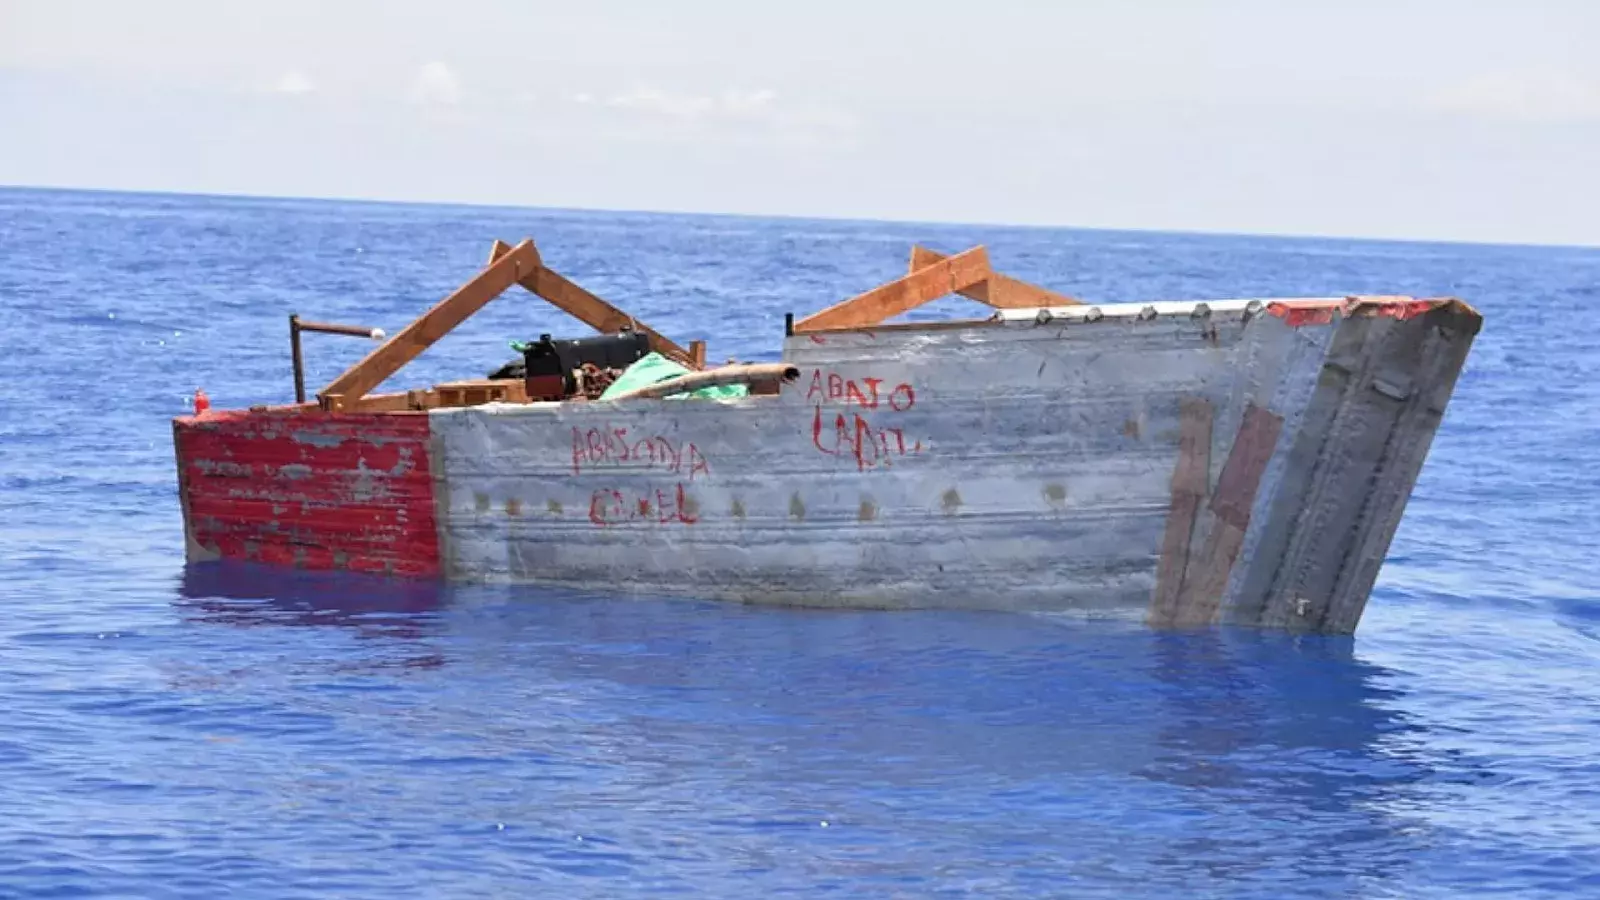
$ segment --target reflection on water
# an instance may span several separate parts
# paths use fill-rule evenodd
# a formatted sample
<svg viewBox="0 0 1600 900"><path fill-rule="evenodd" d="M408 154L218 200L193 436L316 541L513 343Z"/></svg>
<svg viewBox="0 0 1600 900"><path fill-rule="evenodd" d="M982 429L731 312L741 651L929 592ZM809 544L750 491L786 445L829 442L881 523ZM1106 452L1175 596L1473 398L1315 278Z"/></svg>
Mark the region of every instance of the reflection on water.
<svg viewBox="0 0 1600 900"><path fill-rule="evenodd" d="M393 631L398 637L416 636L447 602L450 588L444 582L416 579L395 579L340 572L316 572L226 560L188 564L183 568L179 589L183 609L193 616L216 623L236 625L350 626L377 631Z"/></svg>
<svg viewBox="0 0 1600 900"><path fill-rule="evenodd" d="M1407 736L1422 729L1394 708L1399 693L1384 686L1392 673L1357 658L1352 639L1227 630L1209 633L1153 636L1153 659L1164 711L1157 739L1158 757L1138 775L1181 787L1206 817L1279 822L1283 830L1202 828L1174 842L1159 864L1182 870L1202 858L1219 878L1267 880L1303 877L1310 870L1357 885L1397 876L1414 865L1412 835L1420 825L1405 809L1407 794L1430 775L1429 766L1404 752Z"/></svg>
<svg viewBox="0 0 1600 900"><path fill-rule="evenodd" d="M184 565L176 605L192 621L240 627L287 626L333 627L352 630L361 637L392 639L383 651L327 661L328 671L340 675L370 673L391 669L412 670L441 667L447 660L432 640L440 631L440 614L449 602L451 587L439 581L388 578L341 572L315 572L229 560Z"/></svg>
<svg viewBox="0 0 1600 900"><path fill-rule="evenodd" d="M518 587L471 587L210 564L186 571L180 604L200 621L237 626L326 626L354 630L410 660L426 645L438 705L408 710L406 742L423 747L447 736L534 779L544 779L537 803L609 822L622 834L697 818L696 840L765 844L775 823L833 819L903 853L872 863L880 874L909 877L943 854L911 850L997 841L1028 847L1028 865L1093 872L1114 852L1191 889L1204 880L1303 877L1307 865L1343 885L1398 876L1417 848L1419 826L1399 810L1429 768L1404 750L1418 727L1397 711L1391 673L1356 657L1350 640L1235 631L1167 635L1128 625L989 613L786 610L676 601L622 600ZM362 671L381 680L387 673L369 657ZM863 861L838 859L841 870L859 873ZM326 660L334 671L349 672L349 659Z"/></svg>

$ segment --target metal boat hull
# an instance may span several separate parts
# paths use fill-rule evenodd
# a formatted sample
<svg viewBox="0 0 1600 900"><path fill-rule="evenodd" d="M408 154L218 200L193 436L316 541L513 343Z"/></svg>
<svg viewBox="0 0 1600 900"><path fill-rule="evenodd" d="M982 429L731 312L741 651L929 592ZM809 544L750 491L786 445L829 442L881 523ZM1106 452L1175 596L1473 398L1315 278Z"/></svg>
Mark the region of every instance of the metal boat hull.
<svg viewBox="0 0 1600 900"><path fill-rule="evenodd" d="M1253 301L1002 310L992 320L815 331L786 337L784 357L802 376L777 394L724 402L681 399L485 405L418 412L309 414L293 411L219 412L175 423L190 559L237 557L304 566L797 605L1045 610L1132 617L1177 627L1226 622L1338 633L1354 631L1481 319L1458 301L1373 300Z"/></svg>

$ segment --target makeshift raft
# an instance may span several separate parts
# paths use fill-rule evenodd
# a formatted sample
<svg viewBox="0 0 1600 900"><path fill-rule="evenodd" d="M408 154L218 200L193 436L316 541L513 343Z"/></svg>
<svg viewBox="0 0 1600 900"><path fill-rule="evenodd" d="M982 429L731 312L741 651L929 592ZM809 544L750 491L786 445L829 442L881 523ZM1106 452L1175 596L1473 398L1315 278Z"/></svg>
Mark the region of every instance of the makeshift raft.
<svg viewBox="0 0 1600 900"><path fill-rule="evenodd" d="M300 567L810 606L1068 611L1142 618L1156 626L1194 627L1220 622L1338 633L1355 629L1482 318L1460 300L1378 297L1093 305L994 272L982 247L948 257L915 247L907 276L787 325L780 365L707 368L703 342L682 347L547 267L530 240L511 247L497 241L486 269L302 404L199 413L173 423L189 560L235 558ZM492 298L519 284L603 333L636 339L689 374L627 398L588 400L583 370L454 383L382 396L370 392ZM953 292L994 308L984 319L885 325L885 320ZM710 383L750 385L736 400L671 397ZM370 329L293 322L297 381L301 329L368 334Z"/></svg>

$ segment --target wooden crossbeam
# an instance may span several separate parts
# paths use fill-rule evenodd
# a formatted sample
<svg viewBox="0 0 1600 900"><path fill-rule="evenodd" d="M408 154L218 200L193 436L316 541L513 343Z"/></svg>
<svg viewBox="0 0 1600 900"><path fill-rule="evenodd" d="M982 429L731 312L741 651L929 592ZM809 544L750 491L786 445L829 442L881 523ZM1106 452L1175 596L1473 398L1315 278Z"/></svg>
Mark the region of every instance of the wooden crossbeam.
<svg viewBox="0 0 1600 900"><path fill-rule="evenodd" d="M920 268L904 277L827 308L795 323L794 332L801 332L870 326L951 293L963 292L992 277L987 251L980 246Z"/></svg>
<svg viewBox="0 0 1600 900"><path fill-rule="evenodd" d="M608 334L617 333L626 327L647 336L651 349L682 364L692 366L693 358L689 351L633 317L603 300L551 269L542 266L521 281L522 286L600 332Z"/></svg>
<svg viewBox="0 0 1600 900"><path fill-rule="evenodd" d="M646 335L652 350L694 369L704 368L703 357L697 365L695 355L648 326L551 269L541 265L518 281L522 287L602 333L617 333L625 327ZM495 260L512 249L498 239L492 247L490 259Z"/></svg>
<svg viewBox="0 0 1600 900"><path fill-rule="evenodd" d="M531 241L526 240L496 257L492 263L473 278L328 384L318 396L339 396L345 404L353 403L376 387L479 309L532 272L541 269L539 254Z"/></svg>
<svg viewBox="0 0 1600 900"><path fill-rule="evenodd" d="M1033 308L1074 305L1081 304L1081 300L996 272L988 280L956 292L962 295L997 308ZM909 272L914 272L950 258L944 254L921 246L913 246L910 259Z"/></svg>

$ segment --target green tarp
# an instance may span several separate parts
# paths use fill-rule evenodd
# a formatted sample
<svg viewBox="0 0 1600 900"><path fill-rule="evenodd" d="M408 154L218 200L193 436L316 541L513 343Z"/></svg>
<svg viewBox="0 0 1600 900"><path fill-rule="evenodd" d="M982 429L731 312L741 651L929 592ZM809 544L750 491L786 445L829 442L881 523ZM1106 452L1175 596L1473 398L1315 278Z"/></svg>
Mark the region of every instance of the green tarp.
<svg viewBox="0 0 1600 900"><path fill-rule="evenodd" d="M628 367L619 378L602 393L600 400L610 399L619 394L681 376L689 372L688 368L670 360L652 351ZM665 399L674 399L687 397L719 400L740 398L748 395L748 386L743 384L705 387L694 391L675 395Z"/></svg>

